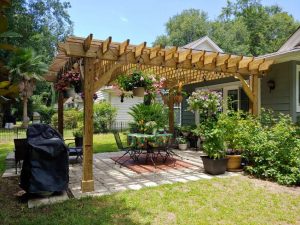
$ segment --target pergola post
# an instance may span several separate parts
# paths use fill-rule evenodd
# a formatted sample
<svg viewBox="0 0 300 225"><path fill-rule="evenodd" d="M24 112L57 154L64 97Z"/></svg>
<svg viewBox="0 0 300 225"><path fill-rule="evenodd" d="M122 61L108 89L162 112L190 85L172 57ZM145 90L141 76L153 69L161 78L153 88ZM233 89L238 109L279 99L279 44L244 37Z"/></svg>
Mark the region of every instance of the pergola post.
<svg viewBox="0 0 300 225"><path fill-rule="evenodd" d="M84 60L84 136L83 143L83 171L81 187L82 192L89 192L94 191L93 168L93 105L94 83L94 59L85 57Z"/></svg>
<svg viewBox="0 0 300 225"><path fill-rule="evenodd" d="M253 99L252 103L251 101L250 104L250 111L252 114L253 115L258 115L258 110L259 112L258 105L258 93L259 95L258 90L259 92L258 83L259 83L258 80L258 76L256 75L251 75L250 78L250 83Z"/></svg>
<svg viewBox="0 0 300 225"><path fill-rule="evenodd" d="M58 92L58 131L62 136L63 138L63 129L64 125L63 116L63 109L64 99L63 94L60 90L60 92Z"/></svg>
<svg viewBox="0 0 300 225"><path fill-rule="evenodd" d="M169 95L169 99L168 103L169 111L169 132L173 134L174 132L174 96L170 94Z"/></svg>

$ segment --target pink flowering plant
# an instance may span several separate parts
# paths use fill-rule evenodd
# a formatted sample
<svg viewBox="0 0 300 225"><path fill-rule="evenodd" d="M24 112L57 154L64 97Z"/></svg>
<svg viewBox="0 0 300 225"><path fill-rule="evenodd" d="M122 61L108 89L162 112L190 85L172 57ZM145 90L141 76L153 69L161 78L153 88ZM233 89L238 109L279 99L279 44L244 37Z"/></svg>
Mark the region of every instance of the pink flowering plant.
<svg viewBox="0 0 300 225"><path fill-rule="evenodd" d="M65 73L64 73L57 81L54 86L56 90L60 91L64 91L68 89L70 87L74 87L75 89L76 92L80 92L81 86L81 82L80 73L78 72L69 71ZM76 91L77 88L78 91Z"/></svg>
<svg viewBox="0 0 300 225"><path fill-rule="evenodd" d="M188 105L188 110L192 111L193 112L197 111L201 114L205 113L205 114L209 113L210 114L216 114L216 113L221 111L222 107L222 96L220 92L208 90L209 89L201 89L203 90L198 90L192 93L192 95L187 99Z"/></svg>

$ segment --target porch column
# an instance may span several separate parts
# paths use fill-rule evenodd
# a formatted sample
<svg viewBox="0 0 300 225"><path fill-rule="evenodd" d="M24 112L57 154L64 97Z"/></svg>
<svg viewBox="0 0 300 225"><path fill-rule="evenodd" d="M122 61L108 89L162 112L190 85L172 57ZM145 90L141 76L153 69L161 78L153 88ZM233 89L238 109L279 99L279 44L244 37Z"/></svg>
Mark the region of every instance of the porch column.
<svg viewBox="0 0 300 225"><path fill-rule="evenodd" d="M63 129L64 125L63 116L63 109L64 99L63 94L60 90L58 93L58 131L63 137Z"/></svg>
<svg viewBox="0 0 300 225"><path fill-rule="evenodd" d="M84 58L84 122L83 155L83 171L81 187L82 192L89 192L94 191L93 168L93 105L94 83L94 63L93 65L94 59L92 58Z"/></svg>
<svg viewBox="0 0 300 225"><path fill-rule="evenodd" d="M250 104L250 111L252 114L253 115L257 116L259 111L258 98L259 94L258 92L259 90L258 83L259 85L258 78L259 80L258 75L251 75L250 79L250 83L253 99L252 103L251 101Z"/></svg>
<svg viewBox="0 0 300 225"><path fill-rule="evenodd" d="M174 132L174 97L173 95L169 95L168 108L169 106L169 132L173 134Z"/></svg>

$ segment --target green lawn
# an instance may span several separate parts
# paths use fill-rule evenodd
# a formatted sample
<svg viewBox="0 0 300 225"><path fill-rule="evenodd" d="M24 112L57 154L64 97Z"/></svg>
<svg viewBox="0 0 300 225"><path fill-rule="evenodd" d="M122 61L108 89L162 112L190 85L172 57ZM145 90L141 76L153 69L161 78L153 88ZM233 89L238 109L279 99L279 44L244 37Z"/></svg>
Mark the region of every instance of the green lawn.
<svg viewBox="0 0 300 225"><path fill-rule="evenodd" d="M113 134L109 133L107 134L95 134L94 137L94 153L107 152L113 152L118 150L115 141ZM12 151L14 147L12 142L8 142L6 143L0 143L0 173L1 175L5 168L5 164L4 162L7 154ZM120 136L124 144L126 140L126 136L120 132ZM65 138L72 137L72 133L70 132L65 135ZM67 143L69 142L71 141L67 141Z"/></svg>
<svg viewBox="0 0 300 225"><path fill-rule="evenodd" d="M85 198L78 200L73 199L63 203L36 209L27 209L25 204L20 204L11 195L6 193L2 185L2 190L0 194L1 203L0 218L3 224L37 225L41 224L46 225L55 224L66 225L101 224L105 225L116 224L120 224L124 225L129 224L153 224L157 225L176 224L190 225L197 224L281 224L295 224L300 222L300 194L292 193L276 193L254 185L251 180L245 177L233 177L231 178L217 178L209 180L202 180L183 184L181 183L150 188L145 188L138 191L127 191L108 196L89 198Z"/></svg>

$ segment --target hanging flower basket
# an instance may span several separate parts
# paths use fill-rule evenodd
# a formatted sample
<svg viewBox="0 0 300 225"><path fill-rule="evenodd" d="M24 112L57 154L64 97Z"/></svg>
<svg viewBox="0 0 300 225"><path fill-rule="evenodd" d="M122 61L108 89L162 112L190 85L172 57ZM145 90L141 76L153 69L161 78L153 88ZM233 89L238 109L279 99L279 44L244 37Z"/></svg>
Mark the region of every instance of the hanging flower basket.
<svg viewBox="0 0 300 225"><path fill-rule="evenodd" d="M145 89L144 87L137 87L133 89L133 95L137 97L144 97Z"/></svg>

